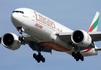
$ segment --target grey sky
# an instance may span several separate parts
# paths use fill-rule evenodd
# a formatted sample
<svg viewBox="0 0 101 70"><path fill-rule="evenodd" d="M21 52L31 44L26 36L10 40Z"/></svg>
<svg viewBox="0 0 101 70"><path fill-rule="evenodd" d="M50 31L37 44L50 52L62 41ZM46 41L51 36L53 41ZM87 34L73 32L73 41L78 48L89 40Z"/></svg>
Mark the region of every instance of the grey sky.
<svg viewBox="0 0 101 70"><path fill-rule="evenodd" d="M35 10L44 15L51 18L52 19L70 28L75 30L78 29L83 29L87 31L88 28L97 10L98 11L101 13L101 1L99 0L69 0L71 1L67 0L32 0L1 0L0 3L0 36L8 32L13 32L17 34L19 34L14 27L11 22L11 18L10 17L13 10L17 8L24 7L30 8ZM3 47L4 46L0 45L0 70L75 70L81 70L79 69L86 70L99 70L101 66L101 53L100 51L98 56L88 57L86 57L84 62L78 61L80 62L76 62L73 57L63 52L61 53L62 52L53 51L52 55L48 53L42 53L46 59L46 62L44 63L37 63L32 57L34 51L31 50L28 45L21 46L21 48L15 51L12 51ZM99 29L101 32L101 19L100 17L99 24ZM101 47L100 41L98 44L97 42L97 46Z"/></svg>

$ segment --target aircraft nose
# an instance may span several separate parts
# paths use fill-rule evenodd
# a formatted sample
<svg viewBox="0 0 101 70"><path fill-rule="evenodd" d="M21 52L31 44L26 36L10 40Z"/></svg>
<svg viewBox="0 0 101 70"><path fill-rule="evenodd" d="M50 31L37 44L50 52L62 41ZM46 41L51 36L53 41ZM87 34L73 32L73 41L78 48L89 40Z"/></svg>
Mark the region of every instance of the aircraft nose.
<svg viewBox="0 0 101 70"><path fill-rule="evenodd" d="M13 22L13 20L16 21L21 21L21 17L20 14L16 13L12 13L11 18Z"/></svg>
<svg viewBox="0 0 101 70"><path fill-rule="evenodd" d="M23 21L22 16L20 13L14 13L12 12L11 16L11 20L14 25L18 27L19 26L20 26Z"/></svg>

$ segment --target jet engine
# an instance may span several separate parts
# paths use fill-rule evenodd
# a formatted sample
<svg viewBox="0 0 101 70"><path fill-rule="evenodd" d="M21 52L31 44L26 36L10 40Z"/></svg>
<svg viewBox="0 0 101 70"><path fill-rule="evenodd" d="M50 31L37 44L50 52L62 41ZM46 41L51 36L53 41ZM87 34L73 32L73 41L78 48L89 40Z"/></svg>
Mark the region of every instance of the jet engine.
<svg viewBox="0 0 101 70"><path fill-rule="evenodd" d="M86 31L82 30L77 30L73 32L71 36L71 39L74 44L80 47L87 47L92 44L92 38L91 37Z"/></svg>
<svg viewBox="0 0 101 70"><path fill-rule="evenodd" d="M18 36L16 34L12 33L6 33L6 35L5 33L1 39L1 44L5 47L11 50L18 50L16 49L20 48L21 44L21 41L20 41Z"/></svg>

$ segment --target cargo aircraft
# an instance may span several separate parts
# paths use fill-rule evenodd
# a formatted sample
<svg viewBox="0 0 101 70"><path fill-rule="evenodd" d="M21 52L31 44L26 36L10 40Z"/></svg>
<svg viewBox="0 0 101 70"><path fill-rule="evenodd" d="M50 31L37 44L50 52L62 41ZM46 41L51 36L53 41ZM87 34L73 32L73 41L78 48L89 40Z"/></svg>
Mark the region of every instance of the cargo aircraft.
<svg viewBox="0 0 101 70"><path fill-rule="evenodd" d="M37 54L35 53L33 54L33 58L39 63L40 61L45 62L45 58L44 57L41 53L42 52L52 53L52 50L55 50L61 52L65 52L71 55L77 61L82 60L80 61L84 61L84 57L89 56L91 56L98 55L98 51L100 51L101 49L101 48L98 48L95 44L95 42L100 41L101 41L101 31L97 31L98 27L98 23L100 14L99 12L96 12L95 16L88 30L89 31L86 31L81 29L73 30L51 19L41 14L34 10L27 8L18 8L13 11L12 12L11 16L11 20L13 24L19 33L19 35L16 34L11 32L5 33L1 38L0 36L0 41L2 45L6 48L10 49L11 50L15 50L19 49L21 45L23 45L28 44L31 49L38 52Z"/></svg>

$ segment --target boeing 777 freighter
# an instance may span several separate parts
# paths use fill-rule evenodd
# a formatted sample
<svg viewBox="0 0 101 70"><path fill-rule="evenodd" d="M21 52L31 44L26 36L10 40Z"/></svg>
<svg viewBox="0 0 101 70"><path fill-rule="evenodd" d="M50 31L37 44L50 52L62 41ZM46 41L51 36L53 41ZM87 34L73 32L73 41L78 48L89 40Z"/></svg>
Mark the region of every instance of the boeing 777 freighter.
<svg viewBox="0 0 101 70"><path fill-rule="evenodd" d="M53 49L54 50L61 52L65 52L73 56L76 61L80 61L78 60L84 61L84 57L87 56L89 56L98 55L98 51L100 51L101 49L101 48L98 48L95 44L95 42L100 41L101 41L101 31L97 31L98 27L98 22L100 14L99 12L96 12L95 16L87 32L81 29L75 30L74 31L71 29L43 15L39 13L34 10L27 8L18 8L13 11L11 15L11 20L13 24L19 33L19 35L17 35L11 32L9 33L5 33L1 38L0 36L0 41L3 46L11 50L15 50L19 49L21 45L23 45L28 44L31 49L38 52L38 54L35 53L34 52L33 57L39 64L40 61L45 62L45 59L41 53L42 52L46 52L51 53Z"/></svg>

